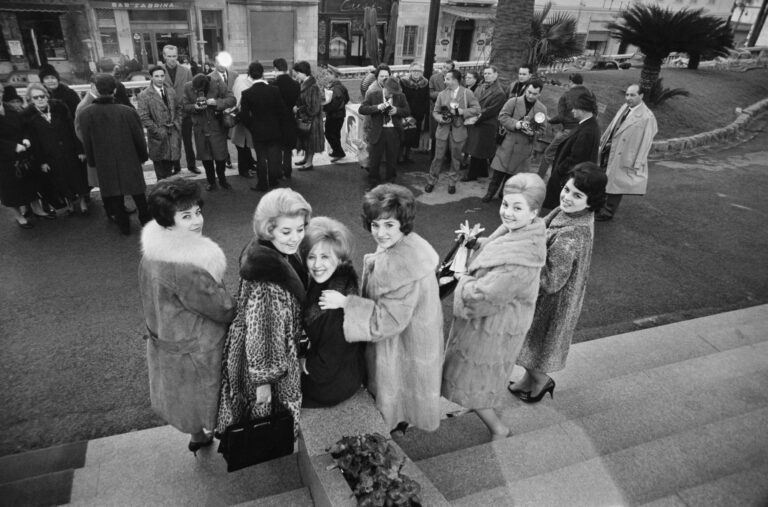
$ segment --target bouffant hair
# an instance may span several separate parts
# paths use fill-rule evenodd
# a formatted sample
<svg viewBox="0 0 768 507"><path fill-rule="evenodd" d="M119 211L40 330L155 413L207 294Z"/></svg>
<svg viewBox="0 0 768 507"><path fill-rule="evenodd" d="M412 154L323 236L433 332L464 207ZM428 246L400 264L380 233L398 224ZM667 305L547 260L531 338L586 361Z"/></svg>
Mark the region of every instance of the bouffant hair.
<svg viewBox="0 0 768 507"><path fill-rule="evenodd" d="M290 188L278 188L269 192L262 197L255 210L252 222L253 231L257 239L270 241L274 239L273 231L276 226L278 218L302 216L306 226L311 218L312 208L302 195Z"/></svg>
<svg viewBox="0 0 768 507"><path fill-rule="evenodd" d="M346 226L337 220L323 216L311 218L305 231L305 235L301 247L302 258L306 261L307 256L315 245L322 243L327 244L338 258L340 262L345 262L350 260L352 256L352 243L350 231Z"/></svg>
<svg viewBox="0 0 768 507"><path fill-rule="evenodd" d="M305 74L306 76L310 76L312 75L311 71L311 67L309 63L306 61L298 61L293 67L293 71L298 72Z"/></svg>
<svg viewBox="0 0 768 507"><path fill-rule="evenodd" d="M400 231L406 235L412 231L415 219L415 199L411 191L405 187L394 184L383 184L377 186L365 194L363 201L363 212L362 217L364 229L371 232L371 223L376 220L384 218L392 218L400 221Z"/></svg>
<svg viewBox="0 0 768 507"><path fill-rule="evenodd" d="M583 162L574 166L568 173L568 177L574 180L573 185L587 196L587 207L592 211L598 210L604 205L606 197L605 193L607 182L607 177L604 170L599 167L595 162Z"/></svg>
<svg viewBox="0 0 768 507"><path fill-rule="evenodd" d="M196 205L202 208L203 204L200 187L197 183L188 180L172 178L173 179L164 179L157 183L148 195L148 205L149 211L153 219L160 225L164 227L172 227L175 223L175 214L179 211L183 211L191 208Z"/></svg>
<svg viewBox="0 0 768 507"><path fill-rule="evenodd" d="M545 197L546 191L546 186L541 177L534 173L518 173L509 178L504 185L503 191L503 195L517 193L522 194L531 209L539 210Z"/></svg>

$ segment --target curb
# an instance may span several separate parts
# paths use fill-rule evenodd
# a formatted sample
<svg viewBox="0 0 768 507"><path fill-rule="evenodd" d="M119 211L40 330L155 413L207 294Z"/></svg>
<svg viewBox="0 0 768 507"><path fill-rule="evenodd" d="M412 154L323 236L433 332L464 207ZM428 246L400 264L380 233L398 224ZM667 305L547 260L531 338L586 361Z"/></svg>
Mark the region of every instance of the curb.
<svg viewBox="0 0 768 507"><path fill-rule="evenodd" d="M666 139L653 142L649 156L655 159L670 156L681 155L702 147L708 147L715 144L720 144L739 139L743 132L760 113L768 110L768 97L741 110L735 120L726 126L687 137Z"/></svg>

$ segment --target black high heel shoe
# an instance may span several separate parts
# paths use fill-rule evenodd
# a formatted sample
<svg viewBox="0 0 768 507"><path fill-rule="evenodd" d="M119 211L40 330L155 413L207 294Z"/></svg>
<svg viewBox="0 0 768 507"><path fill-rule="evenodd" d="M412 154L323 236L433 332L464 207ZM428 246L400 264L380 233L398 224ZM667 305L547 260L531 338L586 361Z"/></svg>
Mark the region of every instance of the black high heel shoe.
<svg viewBox="0 0 768 507"><path fill-rule="evenodd" d="M531 391L520 392L518 393L513 393L523 402L531 404L540 402L548 392L553 399L553 392L556 385L555 381L550 377L548 381L544 387L537 396L531 396Z"/></svg>
<svg viewBox="0 0 768 507"><path fill-rule="evenodd" d="M190 441L188 445L188 449L196 456L196 452L200 449L212 445L214 439L212 435L211 438L206 441L198 442L194 441Z"/></svg>

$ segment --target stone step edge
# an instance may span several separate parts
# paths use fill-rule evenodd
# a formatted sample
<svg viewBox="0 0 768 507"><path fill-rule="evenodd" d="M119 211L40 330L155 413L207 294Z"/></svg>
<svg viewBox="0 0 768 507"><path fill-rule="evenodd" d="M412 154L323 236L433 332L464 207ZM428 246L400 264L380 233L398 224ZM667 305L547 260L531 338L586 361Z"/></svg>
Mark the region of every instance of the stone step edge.
<svg viewBox="0 0 768 507"><path fill-rule="evenodd" d="M315 505L312 499L308 486L302 486L302 487L269 496L248 501L237 504L231 507L312 507Z"/></svg>
<svg viewBox="0 0 768 507"><path fill-rule="evenodd" d="M593 461L599 462L608 457L653 444L657 442L677 438L686 434L722 423L729 420L734 420L747 417L755 412L765 411L767 407L762 407L734 416L727 417L703 425L697 426L659 438L602 455L594 457L541 473L516 481L508 482L504 485L499 487L481 491L453 500L452 503L461 502L466 504L465 500L481 495L486 492L494 490L505 490L508 488L513 488L518 483L565 470L571 468ZM748 464L745 464L732 473L744 472L750 469ZM674 492L661 492L655 499L665 498ZM686 490L698 486L704 483L693 484L675 491ZM761 466L768 465L767 459ZM726 474L714 479L715 480L726 476Z"/></svg>
<svg viewBox="0 0 768 507"><path fill-rule="evenodd" d="M57 472L81 468L85 465L88 440L73 442L0 457L0 485L25 479Z"/></svg>

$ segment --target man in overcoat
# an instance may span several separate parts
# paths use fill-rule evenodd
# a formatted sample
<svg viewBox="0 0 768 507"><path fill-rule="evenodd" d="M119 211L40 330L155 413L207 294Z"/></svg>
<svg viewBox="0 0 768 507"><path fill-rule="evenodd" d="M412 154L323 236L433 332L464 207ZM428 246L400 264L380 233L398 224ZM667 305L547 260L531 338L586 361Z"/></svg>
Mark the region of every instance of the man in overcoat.
<svg viewBox="0 0 768 507"><path fill-rule="evenodd" d="M264 68L260 62L252 62L248 69L248 75L254 81L253 85L242 93L240 105L241 109L241 122L249 128L256 153L258 182L254 190L265 191L276 186L282 174L281 157L280 150L283 137L281 128L286 122L289 112L282 99L279 89L275 86L269 85L263 78Z"/></svg>
<svg viewBox="0 0 768 507"><path fill-rule="evenodd" d="M216 55L214 69L209 75L212 81L219 81L225 86L227 91L232 91L236 80L238 76L238 73L230 68L232 60L228 52L221 52ZM226 167L231 168L232 166L229 151L227 151L226 158ZM229 132L227 132L227 138L229 138Z"/></svg>
<svg viewBox="0 0 768 507"><path fill-rule="evenodd" d="M175 166L179 164L181 152L181 135L182 125L180 101L176 94L174 89L165 85L165 69L159 66L150 69L150 85L137 96L137 110L143 125L147 132L149 157L153 162L154 169L158 180L172 176Z"/></svg>
<svg viewBox="0 0 768 507"><path fill-rule="evenodd" d="M165 69L165 75L164 82L167 87L173 89L179 102L184 93L184 88L187 83L191 82L193 76L190 70L178 64L178 50L176 46L172 45L165 45L163 48L163 56L165 63L161 64ZM192 173L199 174L200 170L196 166L196 160L192 137L192 120L190 115L182 113L181 133L187 168ZM174 165L174 173L180 172L180 160Z"/></svg>
<svg viewBox="0 0 768 507"><path fill-rule="evenodd" d="M568 179L568 173L576 165L582 162L590 162L597 163L599 153L600 131L597 120L593 113L596 108L595 96L590 91L584 91L572 99L572 115L578 121L577 125L559 145L554 157L551 175L547 183L547 189L545 199L542 205L542 211L546 209L551 210L558 206L560 201L560 193Z"/></svg>
<svg viewBox="0 0 768 507"><path fill-rule="evenodd" d="M460 85L462 81L461 73L456 70L451 70L445 74L445 83L446 87L438 96L431 114L437 125L435 133L435 154L431 164L428 176L428 182L424 190L428 193L432 192L438 179L446 153L449 149L451 158L448 193L453 195L456 191L456 184L458 180L463 147L467 138L467 128L464 124L466 119L478 116L481 111L480 105L473 93Z"/></svg>
<svg viewBox="0 0 768 507"><path fill-rule="evenodd" d="M595 219L599 221L610 221L615 214L623 195L644 195L647 187L648 171L647 159L654 138L658 131L657 123L654 115L643 101L643 94L638 84L628 86L625 94L626 102L618 111L612 121L605 130L600 141L600 166L605 167L608 180L606 191L607 197L605 205L596 215Z"/></svg>
<svg viewBox="0 0 768 507"><path fill-rule="evenodd" d="M506 100L506 94L498 79L498 72L495 66L488 66L483 71L484 82L476 90L475 95L481 107L481 112L476 122L468 128L468 138L463 152L470 154L470 165L468 173L461 181L472 181L480 177L487 176L489 162L494 156L496 149L495 139L498 126L498 115Z"/></svg>
<svg viewBox="0 0 768 507"><path fill-rule="evenodd" d="M148 211L145 193L146 186L141 165L149 158L144 133L138 113L130 107L120 104L116 104L113 97L116 86L115 77L103 73L96 78L95 84L99 97L93 101L92 105L83 109L80 115L80 125L86 157L89 165L96 168L100 190L108 214L113 215L123 234L130 234L129 218L123 205L123 195L131 195L137 208L142 225L151 219Z"/></svg>
<svg viewBox="0 0 768 507"><path fill-rule="evenodd" d="M272 84L277 87L284 103L289 111L293 111L293 107L296 106L300 93L300 84L289 75L287 61L282 58L277 58L273 62L277 75ZM281 151L281 161L283 176L288 179L291 179L292 169L292 153L296 146L297 142L297 128L293 117L289 116L281 127L282 134Z"/></svg>
<svg viewBox="0 0 768 507"><path fill-rule="evenodd" d="M384 181L388 183L394 182L396 175L396 162L400 148L400 133L402 129L402 119L410 114L410 107L395 78L387 78L382 89L369 89L363 102L359 108L359 113L367 117L368 133L369 167L368 165L369 183L371 188L377 186L381 181L380 167L382 155L386 156L386 171Z"/></svg>

